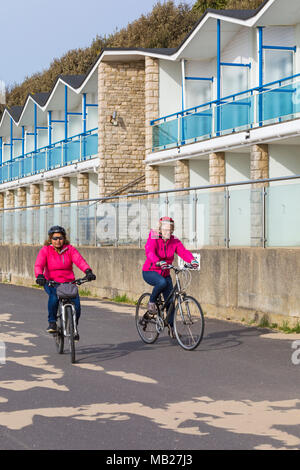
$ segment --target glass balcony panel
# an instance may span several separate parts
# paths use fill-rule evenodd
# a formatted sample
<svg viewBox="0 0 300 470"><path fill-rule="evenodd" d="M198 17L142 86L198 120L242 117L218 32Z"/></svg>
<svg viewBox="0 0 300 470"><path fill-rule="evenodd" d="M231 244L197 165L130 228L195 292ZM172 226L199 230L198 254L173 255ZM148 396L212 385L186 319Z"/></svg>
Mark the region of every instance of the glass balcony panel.
<svg viewBox="0 0 300 470"><path fill-rule="evenodd" d="M34 162L34 172L37 173L44 171L45 171L46 165L46 151L44 150L39 152L38 152L33 156Z"/></svg>
<svg viewBox="0 0 300 470"><path fill-rule="evenodd" d="M9 180L9 166L7 163L3 165L2 170L2 181L5 182Z"/></svg>
<svg viewBox="0 0 300 470"><path fill-rule="evenodd" d="M152 141L153 148L165 148L178 145L178 119L174 119L169 121L163 122L154 126L153 127L153 143Z"/></svg>
<svg viewBox="0 0 300 470"><path fill-rule="evenodd" d="M241 98L217 107L215 112L216 114L216 132L218 131L226 133L226 131L231 131L242 129L249 128L254 121L254 97L248 97L244 98ZM218 121L219 123L219 129L218 126Z"/></svg>
<svg viewBox="0 0 300 470"><path fill-rule="evenodd" d="M32 155L29 155L25 157L23 163L23 168L24 176L26 176L31 175L33 170L32 169L32 159L33 159Z"/></svg>
<svg viewBox="0 0 300 470"><path fill-rule="evenodd" d="M292 119L294 114L300 113L300 82L296 82L294 83L277 87L272 90L262 93L258 98L259 104L262 108L262 120L265 122L276 120L276 121L280 120L284 118L288 118Z"/></svg>
<svg viewBox="0 0 300 470"><path fill-rule="evenodd" d="M64 144L64 163L67 164L71 163L75 161L79 161L80 159L80 141L81 140L78 139L71 141Z"/></svg>
<svg viewBox="0 0 300 470"><path fill-rule="evenodd" d="M229 225L230 229L229 234L230 242L230 246L251 246L251 197L252 191L251 187L246 189L234 189L229 191L230 196L229 205Z"/></svg>
<svg viewBox="0 0 300 470"><path fill-rule="evenodd" d="M20 177L19 170L20 164L19 160L13 160L10 164L10 168L11 172L10 177L12 180L17 179Z"/></svg>
<svg viewBox="0 0 300 470"><path fill-rule="evenodd" d="M48 169L52 169L57 167L62 166L62 150L61 146L56 146L58 147L53 147L48 150Z"/></svg>
<svg viewBox="0 0 300 470"><path fill-rule="evenodd" d="M300 246L300 183L291 183L287 185L278 185L267 188L266 205L267 214L266 227L267 246Z"/></svg>
<svg viewBox="0 0 300 470"><path fill-rule="evenodd" d="M95 133L90 135L84 136L82 138L82 158L87 159L85 158L90 157L98 154L98 133Z"/></svg>
<svg viewBox="0 0 300 470"><path fill-rule="evenodd" d="M212 132L212 110L206 109L208 110L199 111L184 117L182 119L181 140L185 142L185 141L196 140L204 137L205 136L209 137Z"/></svg>

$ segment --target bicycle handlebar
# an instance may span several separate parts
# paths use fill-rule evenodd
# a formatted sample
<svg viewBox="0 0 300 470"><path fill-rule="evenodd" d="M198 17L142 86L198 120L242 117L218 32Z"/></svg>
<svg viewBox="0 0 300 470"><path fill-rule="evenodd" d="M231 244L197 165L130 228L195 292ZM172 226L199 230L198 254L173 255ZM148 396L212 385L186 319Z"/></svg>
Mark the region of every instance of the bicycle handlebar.
<svg viewBox="0 0 300 470"><path fill-rule="evenodd" d="M70 281L70 283L80 285L86 282L92 282L85 277L77 279L73 280L75 281ZM62 284L61 282L57 282L52 280L47 280L47 282L46 282L49 286L53 286L53 287L57 285Z"/></svg>
<svg viewBox="0 0 300 470"><path fill-rule="evenodd" d="M185 263L183 267L181 268L177 266L170 264L166 266L161 268L163 270L169 269L173 269L174 271L179 272L186 270L197 270L197 266L195 269L190 263Z"/></svg>

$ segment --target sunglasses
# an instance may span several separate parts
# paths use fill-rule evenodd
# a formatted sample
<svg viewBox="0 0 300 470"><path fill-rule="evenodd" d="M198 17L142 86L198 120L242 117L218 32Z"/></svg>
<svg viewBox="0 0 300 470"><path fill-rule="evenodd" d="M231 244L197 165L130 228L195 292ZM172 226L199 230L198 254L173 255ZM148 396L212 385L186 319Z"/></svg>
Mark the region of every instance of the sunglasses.
<svg viewBox="0 0 300 470"><path fill-rule="evenodd" d="M64 240L64 237L60 237L56 236L58 237L52 237L52 240L56 241L57 240Z"/></svg>

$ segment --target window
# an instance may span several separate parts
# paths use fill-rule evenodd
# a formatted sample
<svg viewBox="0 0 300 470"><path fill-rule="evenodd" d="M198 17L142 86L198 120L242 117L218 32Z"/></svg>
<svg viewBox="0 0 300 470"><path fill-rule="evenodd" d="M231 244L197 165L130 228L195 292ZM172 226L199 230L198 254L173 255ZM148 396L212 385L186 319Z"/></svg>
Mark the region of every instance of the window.
<svg viewBox="0 0 300 470"><path fill-rule="evenodd" d="M266 49L264 52L264 83L268 83L276 81L289 76L293 76L293 58L294 54L292 51L270 50Z"/></svg>
<svg viewBox="0 0 300 470"><path fill-rule="evenodd" d="M249 67L226 66L222 68L222 97L228 96L237 93L248 90L249 72Z"/></svg>
<svg viewBox="0 0 300 470"><path fill-rule="evenodd" d="M185 80L186 104L185 108L191 108L211 101L211 95L212 97L211 88L211 81L201 80Z"/></svg>

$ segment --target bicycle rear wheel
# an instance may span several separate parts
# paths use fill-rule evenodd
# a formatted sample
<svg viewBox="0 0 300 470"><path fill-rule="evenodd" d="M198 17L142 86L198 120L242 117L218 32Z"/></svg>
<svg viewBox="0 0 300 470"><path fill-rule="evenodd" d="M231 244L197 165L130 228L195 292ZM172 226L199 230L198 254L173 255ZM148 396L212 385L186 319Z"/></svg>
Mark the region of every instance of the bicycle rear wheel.
<svg viewBox="0 0 300 470"><path fill-rule="evenodd" d="M69 305L65 307L66 311L67 328L67 332L69 341L71 360L71 363L75 363L75 351L74 332L73 313L72 309Z"/></svg>
<svg viewBox="0 0 300 470"><path fill-rule="evenodd" d="M57 318L57 331L54 335L55 342L57 351L59 354L63 354L64 350L64 338L63 325L61 313L60 312Z"/></svg>
<svg viewBox="0 0 300 470"><path fill-rule="evenodd" d="M182 301L177 303L174 318L174 328L176 339L181 347L186 350L193 350L199 345L203 337L204 331L204 318L201 306L197 300L190 296L186 296Z"/></svg>
<svg viewBox="0 0 300 470"><path fill-rule="evenodd" d="M150 293L144 293L139 299L136 308L136 312L135 319L137 330L141 338L145 343L150 344L154 343L157 339L159 335L156 328L156 319L157 315L147 311L147 306L150 299Z"/></svg>

